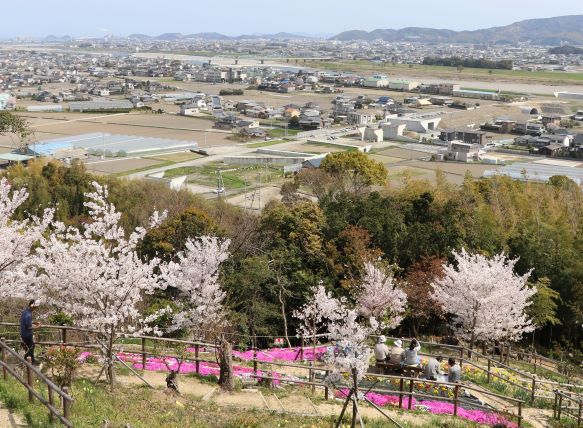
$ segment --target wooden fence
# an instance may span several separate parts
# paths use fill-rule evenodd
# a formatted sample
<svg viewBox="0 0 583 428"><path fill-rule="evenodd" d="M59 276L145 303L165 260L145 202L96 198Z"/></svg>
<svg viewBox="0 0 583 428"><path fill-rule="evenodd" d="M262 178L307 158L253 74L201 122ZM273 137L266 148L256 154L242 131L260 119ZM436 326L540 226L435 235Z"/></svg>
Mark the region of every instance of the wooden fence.
<svg viewBox="0 0 583 428"><path fill-rule="evenodd" d="M70 418L70 409L73 398L68 394L68 390L65 386L62 390L30 363L23 358L7 344L3 338L0 339L0 365L2 366L3 378L6 382L9 374L25 387L28 392L28 398L31 403L35 398L40 402L48 409L50 422L53 422L55 418L67 427L73 427ZM34 389L35 378L47 387L47 398ZM26 377L17 372L16 366L22 368L26 373ZM55 394L60 402L60 404L55 403ZM62 412L60 411L59 406L62 406ZM12 359L12 364L8 361Z"/></svg>
<svg viewBox="0 0 583 428"><path fill-rule="evenodd" d="M367 391L399 396L399 407L404 408L404 397L428 399L453 403L454 416L461 404L468 404L472 407L499 414L516 420L520 427L522 423L522 400L493 393L465 385L423 380L423 384L441 386L453 391L453 397L436 396L413 391L413 386L421 380L402 376L371 374L375 379L394 381L400 385L398 391L364 383L361 388ZM274 361L268 362L261 361L257 356L258 349L254 349L253 359L251 361L253 368L252 378L291 384L298 384L311 387L313 391L322 389L325 400L330 398L330 385L319 380L327 375L328 368L312 360L309 365ZM122 335L119 337L133 342L120 344L128 352L140 355L142 367L146 367L147 357L158 356L162 351L164 356L180 358L180 356L169 354L166 347L189 346L194 348L194 356L184 360L195 363L195 373L200 374L200 362L216 363L216 359L203 358L202 354L209 354L209 349L215 349L216 345L199 341L190 341L177 339L143 336ZM44 346L62 345L94 350L100 347L90 337L97 334L97 331L69 326L43 326L36 331L38 339L36 343ZM485 396L504 400L516 406L516 413L491 408L468 400L460 395L461 388L467 391L475 391ZM461 364L470 364L487 374L488 379L498 377L502 380L509 381L495 373L476 364L475 360L466 358L465 348L446 345L440 345L456 352ZM305 370L307 381L272 376L273 367L285 367L297 370ZM9 327L15 337L17 324L11 323L0 323L0 326ZM297 354L302 358L304 349L311 349L304 346L305 342L301 339L301 346ZM6 343L17 343L20 339L9 339ZM408 400L407 408L411 409L412 400ZM529 390L522 385L514 384L514 386Z"/></svg>
<svg viewBox="0 0 583 428"><path fill-rule="evenodd" d="M582 396L562 391L556 390L555 393L555 399L553 409L553 419L560 421L564 419L569 419L576 422L576 426L580 428L582 420L583 402Z"/></svg>

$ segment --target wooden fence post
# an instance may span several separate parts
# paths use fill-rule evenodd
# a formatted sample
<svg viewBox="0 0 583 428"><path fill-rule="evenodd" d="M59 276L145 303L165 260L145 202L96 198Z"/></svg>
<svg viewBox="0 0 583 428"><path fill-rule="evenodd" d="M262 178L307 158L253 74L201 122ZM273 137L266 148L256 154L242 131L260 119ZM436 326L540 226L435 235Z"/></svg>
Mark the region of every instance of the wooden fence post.
<svg viewBox="0 0 583 428"><path fill-rule="evenodd" d="M143 336L141 339L142 363L142 370L146 371L146 359L147 361L146 352L146 340Z"/></svg>
<svg viewBox="0 0 583 428"><path fill-rule="evenodd" d="M578 428L582 425L581 424L582 408L583 404L580 400L579 403L578 411L577 422L577 426Z"/></svg>
<svg viewBox="0 0 583 428"><path fill-rule="evenodd" d="M199 356L200 346L197 342L195 345L195 368L196 374L199 374L200 372L200 365Z"/></svg>
<svg viewBox="0 0 583 428"><path fill-rule="evenodd" d="M300 360L303 360L304 358L304 352L305 340L303 336L301 337L300 350Z"/></svg>
<svg viewBox="0 0 583 428"><path fill-rule="evenodd" d="M520 400L518 403L518 428L520 428L522 425L522 403Z"/></svg>
<svg viewBox="0 0 583 428"><path fill-rule="evenodd" d="M254 348L253 363L253 367L254 375L257 376L257 350L258 349Z"/></svg>
<svg viewBox="0 0 583 428"><path fill-rule="evenodd" d="M34 400L34 396L31 390L33 387L33 381L32 372L31 368L29 364L26 365L27 371L27 384L30 388L28 391L28 397L30 403Z"/></svg>
<svg viewBox="0 0 583 428"><path fill-rule="evenodd" d="M491 361L492 360L488 359L487 378L487 383L489 384L491 381Z"/></svg>
<svg viewBox="0 0 583 428"><path fill-rule="evenodd" d="M62 327L61 330L61 343L65 344L66 342L67 344L67 329L66 327Z"/></svg>
<svg viewBox="0 0 583 428"><path fill-rule="evenodd" d="M2 362L5 363L6 363L6 354L4 346L5 346L5 338L3 337L0 339L2 343L1 348L1 354ZM7 380L7 369L3 364L3 379L6 380Z"/></svg>
<svg viewBox="0 0 583 428"><path fill-rule="evenodd" d="M559 401L557 415L557 420L561 421L562 404L562 395L559 395Z"/></svg>
<svg viewBox="0 0 583 428"><path fill-rule="evenodd" d="M414 384L414 380L412 379L410 380L409 391L409 397L408 406L408 410L411 410L412 406L413 390Z"/></svg>
<svg viewBox="0 0 583 428"><path fill-rule="evenodd" d="M402 378L400 378L399 387L400 394L399 395L399 407L401 410L403 403L403 397L404 383L404 379Z"/></svg>
<svg viewBox="0 0 583 428"><path fill-rule="evenodd" d="M309 380L312 384L311 386L312 392L313 395L315 392L315 385L312 383L314 383L315 376L314 367L314 360L312 360L311 362L310 360L309 376Z"/></svg>
<svg viewBox="0 0 583 428"><path fill-rule="evenodd" d="M63 398L63 415L65 419L69 420L70 410L70 406L71 404L69 400L65 398ZM68 395L69 395L69 388L67 387L63 387L63 392Z"/></svg>
<svg viewBox="0 0 583 428"><path fill-rule="evenodd" d="M50 385L47 384L48 390L48 401L50 405L54 407L54 402L53 391ZM54 421L54 416L52 411L50 409L49 414L49 420L52 424Z"/></svg>
<svg viewBox="0 0 583 428"><path fill-rule="evenodd" d="M537 377L533 376L532 385L531 402L534 402L535 398L536 388L536 378Z"/></svg>
<svg viewBox="0 0 583 428"><path fill-rule="evenodd" d="M557 411L558 399L559 397L557 392L555 389L555 396L553 410L553 418L556 419L557 417Z"/></svg>
<svg viewBox="0 0 583 428"><path fill-rule="evenodd" d="M324 389L325 397L323 398L327 401L329 398L329 388L326 382ZM329 370L326 370L325 373L325 377L326 379L329 375Z"/></svg>
<svg viewBox="0 0 583 428"><path fill-rule="evenodd" d="M455 385L454 390L454 408L453 413L454 417L457 417L458 409L459 388L459 385Z"/></svg>

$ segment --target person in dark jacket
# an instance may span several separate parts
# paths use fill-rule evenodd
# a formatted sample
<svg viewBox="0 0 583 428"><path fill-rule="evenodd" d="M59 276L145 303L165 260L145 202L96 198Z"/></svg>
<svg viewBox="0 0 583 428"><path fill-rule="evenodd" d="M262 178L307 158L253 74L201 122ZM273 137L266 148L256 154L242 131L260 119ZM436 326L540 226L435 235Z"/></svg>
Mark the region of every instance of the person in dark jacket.
<svg viewBox="0 0 583 428"><path fill-rule="evenodd" d="M24 356L25 359L30 358L30 362L34 365L36 364L34 353L35 345L33 335L33 330L39 327L41 323L33 322L33 312L37 305L35 300L31 299L21 315L20 322L20 333L22 344L26 352Z"/></svg>

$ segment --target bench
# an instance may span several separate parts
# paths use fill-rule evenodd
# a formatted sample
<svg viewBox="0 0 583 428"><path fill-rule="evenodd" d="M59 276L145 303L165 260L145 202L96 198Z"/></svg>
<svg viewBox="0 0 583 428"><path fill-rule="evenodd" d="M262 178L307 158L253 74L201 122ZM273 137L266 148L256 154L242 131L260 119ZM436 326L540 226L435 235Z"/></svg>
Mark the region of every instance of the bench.
<svg viewBox="0 0 583 428"><path fill-rule="evenodd" d="M424 372L424 369L418 366L405 366L398 364L393 364L382 361L377 361L375 367L376 369L380 371L380 374L389 375L397 374L398 375L404 375L410 377L417 378L420 374Z"/></svg>

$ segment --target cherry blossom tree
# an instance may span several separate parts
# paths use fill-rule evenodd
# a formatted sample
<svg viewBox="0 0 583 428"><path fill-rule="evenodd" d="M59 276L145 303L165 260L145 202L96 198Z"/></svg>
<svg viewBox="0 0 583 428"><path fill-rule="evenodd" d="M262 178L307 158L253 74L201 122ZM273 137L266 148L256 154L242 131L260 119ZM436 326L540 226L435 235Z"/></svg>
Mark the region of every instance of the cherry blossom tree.
<svg viewBox="0 0 583 428"><path fill-rule="evenodd" d="M377 331L379 324L373 316L367 320L362 318L358 310L349 308L341 302L336 313L340 315L327 322L327 338L336 345L334 353L326 353L324 361L333 368L325 380L335 388L345 379L345 373L350 374L349 392L346 397L342 411L337 424L337 428L341 424L344 413L348 404L352 401L352 426L355 426L358 417L362 421L359 409L358 402L362 397L359 393L359 383L364 377L368 370L372 353L371 349L367 342L370 335Z"/></svg>
<svg viewBox="0 0 583 428"><path fill-rule="evenodd" d="M293 312L293 316L301 322L298 328L298 334L304 338L310 338L312 343L315 359L315 348L318 342L317 338L320 331L327 329L327 322L340 318L344 315L343 301L337 299L331 296L325 289L321 280L318 285L311 288L312 298L298 310Z"/></svg>
<svg viewBox="0 0 583 428"><path fill-rule="evenodd" d="M35 218L19 221L14 219L14 212L28 199L28 194L25 189L11 191L11 187L6 178L1 178L0 183L0 295L6 298L12 297L19 298L31 297L32 293L28 286L28 279L22 272L30 257L33 244L38 241L53 219L53 210L45 210L44 214L42 219Z"/></svg>
<svg viewBox="0 0 583 428"><path fill-rule="evenodd" d="M161 287L154 269L160 264L157 259L147 262L142 261L136 251L136 246L146 233L146 229L138 228L126 237L126 232L120 225L121 214L108 200L108 190L97 183L93 183L94 191L85 195L88 200L84 205L89 208L90 221L83 224L81 229L57 224L53 233L41 241L31 262L31 268L36 276L36 289L44 301L73 317L78 325L98 331L98 341L102 348L108 380L112 386L114 381L113 366L115 340L123 333L134 333L139 326L141 320L140 305L146 295ZM158 225L164 216L154 212L150 226Z"/></svg>
<svg viewBox="0 0 583 428"><path fill-rule="evenodd" d="M177 254L177 261L160 266L161 276L165 287L171 286L177 290L176 309L172 310L167 309L165 313L171 313L173 318L170 330L185 329L198 338L203 337L212 338L217 344L220 369L219 385L226 390L234 389L232 370L232 350L229 338L229 325L227 313L223 304L225 297L225 293L221 288L219 281L219 267L229 256L228 249L231 241L208 236L203 236L195 240L189 239L186 243L186 250Z"/></svg>
<svg viewBox="0 0 583 428"><path fill-rule="evenodd" d="M405 292L399 288L392 274L377 264L366 262L364 266L365 273L360 287L357 294L356 301L357 308L361 315L368 318L373 317L382 322L382 328L392 329L398 326L401 322L406 308L407 300L407 296Z"/></svg>
<svg viewBox="0 0 583 428"><path fill-rule="evenodd" d="M443 306L444 312L454 315L455 325L460 335L470 341L470 350L477 340L506 340L515 341L520 339L523 333L532 331L534 327L525 310L531 303L531 298L536 291L528 287L527 283L530 272L522 276L514 274L514 268L517 261L509 259L503 254L488 258L480 254L470 254L463 250L459 253L454 251L455 264L444 264L442 277L436 279L432 284L434 291L433 297Z"/></svg>
<svg viewBox="0 0 583 428"><path fill-rule="evenodd" d="M229 256L228 248L231 240L222 241L215 237L204 236L195 240L189 239L186 243L186 250L177 254L177 261L160 266L161 276L165 287L171 286L177 290L178 294L176 301L177 309L173 311L173 323L169 330L185 329L196 335L205 327L213 326L225 320L223 302L225 298L225 293L221 288L219 281L219 267Z"/></svg>

